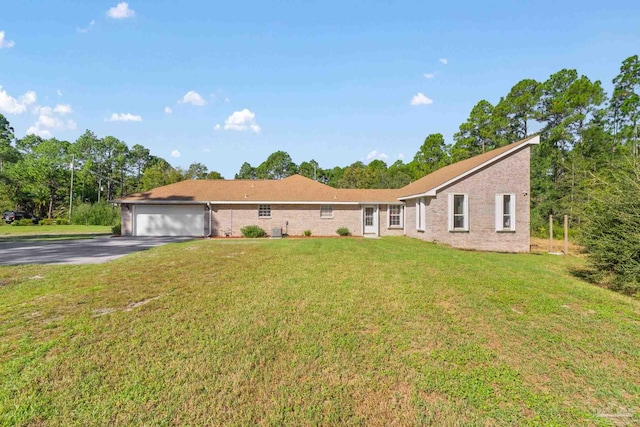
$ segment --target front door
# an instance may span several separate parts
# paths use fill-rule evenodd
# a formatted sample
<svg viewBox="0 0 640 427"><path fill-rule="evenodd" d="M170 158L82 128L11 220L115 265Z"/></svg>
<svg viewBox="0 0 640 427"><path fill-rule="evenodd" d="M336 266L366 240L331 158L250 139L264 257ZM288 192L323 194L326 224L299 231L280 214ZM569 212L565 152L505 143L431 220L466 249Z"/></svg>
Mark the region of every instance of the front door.
<svg viewBox="0 0 640 427"><path fill-rule="evenodd" d="M373 234L377 235L377 229L376 206L364 206L363 225L363 234Z"/></svg>

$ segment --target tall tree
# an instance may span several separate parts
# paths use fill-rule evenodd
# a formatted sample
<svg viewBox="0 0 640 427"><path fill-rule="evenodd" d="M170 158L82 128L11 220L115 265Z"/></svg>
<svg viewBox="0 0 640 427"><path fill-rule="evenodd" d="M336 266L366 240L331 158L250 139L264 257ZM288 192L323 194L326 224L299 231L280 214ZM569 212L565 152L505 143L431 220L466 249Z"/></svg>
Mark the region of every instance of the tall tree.
<svg viewBox="0 0 640 427"><path fill-rule="evenodd" d="M416 154L410 165L411 172L414 179L418 179L449 163L449 148L446 144L442 134L438 133L428 135Z"/></svg>
<svg viewBox="0 0 640 427"><path fill-rule="evenodd" d="M297 166L293 162L289 154L283 151L276 151L269 156L263 163L256 168L256 175L258 179L281 179L293 175L297 172Z"/></svg>
<svg viewBox="0 0 640 427"><path fill-rule="evenodd" d="M501 115L507 118L506 126L503 130L505 133L505 137L510 143L528 136L530 132L529 123L535 116L535 108L538 103L541 96L541 84L533 79L524 79L514 85L507 96L500 101L496 107L496 115Z"/></svg>
<svg viewBox="0 0 640 427"><path fill-rule="evenodd" d="M494 116L494 108L492 104L485 100L481 100L472 109L469 117L466 122L459 126L459 131L454 136L454 144L451 150L452 160L457 161L465 159L501 146L507 143L500 135L499 131L500 127L496 122Z"/></svg>
<svg viewBox="0 0 640 427"><path fill-rule="evenodd" d="M257 178L256 173L256 169L249 164L248 162L244 162L241 166L240 171L236 174L235 175L235 179L255 179Z"/></svg>
<svg viewBox="0 0 640 427"><path fill-rule="evenodd" d="M184 175L184 179L194 180L197 179L206 179L208 171L208 167L201 163L193 162L188 168Z"/></svg>
<svg viewBox="0 0 640 427"><path fill-rule="evenodd" d="M636 157L638 154L638 146L639 142L638 133L638 127L640 119L640 61L637 54L624 60L619 73L613 80L614 86L614 90L611 102L616 128L616 136L620 136L622 141L631 147L631 151Z"/></svg>

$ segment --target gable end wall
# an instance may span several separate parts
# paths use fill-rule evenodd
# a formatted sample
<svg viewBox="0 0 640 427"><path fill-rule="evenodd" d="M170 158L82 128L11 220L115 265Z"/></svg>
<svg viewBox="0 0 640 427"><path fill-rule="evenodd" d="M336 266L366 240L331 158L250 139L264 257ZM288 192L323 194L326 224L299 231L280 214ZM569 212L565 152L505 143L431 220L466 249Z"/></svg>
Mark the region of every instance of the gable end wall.
<svg viewBox="0 0 640 427"><path fill-rule="evenodd" d="M512 252L530 252L530 147L525 147L517 152L489 166L438 192L435 198L427 198L426 217L426 231L418 232L415 225L416 199L407 200L407 212L405 228L407 236L443 243L459 248L491 251ZM514 193L516 200L516 232L495 232L495 196L500 193ZM450 232L448 229L449 195L453 194L468 194L469 212L469 232Z"/></svg>

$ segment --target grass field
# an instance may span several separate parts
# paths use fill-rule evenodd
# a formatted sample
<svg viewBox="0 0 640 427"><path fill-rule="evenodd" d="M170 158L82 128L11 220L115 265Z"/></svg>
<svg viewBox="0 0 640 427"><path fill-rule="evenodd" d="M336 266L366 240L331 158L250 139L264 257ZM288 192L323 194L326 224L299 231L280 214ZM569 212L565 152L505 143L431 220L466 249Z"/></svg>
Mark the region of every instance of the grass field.
<svg viewBox="0 0 640 427"><path fill-rule="evenodd" d="M376 239L202 240L164 246L128 256L105 265L0 267L0 424L5 425L488 425L606 425L640 423L640 302L577 280L574 273L583 268L583 259L571 256L497 254L459 251L407 238Z"/></svg>
<svg viewBox="0 0 640 427"><path fill-rule="evenodd" d="M15 238L13 237L27 236L31 237L40 235L44 236L57 235L61 236L66 235L96 234L111 233L111 226L77 225L45 225L23 226L15 226L3 223L0 226L0 242L3 237Z"/></svg>

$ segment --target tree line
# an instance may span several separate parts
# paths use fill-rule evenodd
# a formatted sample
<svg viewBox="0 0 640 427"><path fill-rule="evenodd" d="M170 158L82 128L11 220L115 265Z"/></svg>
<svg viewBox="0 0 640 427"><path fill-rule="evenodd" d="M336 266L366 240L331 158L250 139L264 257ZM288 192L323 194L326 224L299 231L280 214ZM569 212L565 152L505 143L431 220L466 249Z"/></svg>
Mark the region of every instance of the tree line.
<svg viewBox="0 0 640 427"><path fill-rule="evenodd" d="M206 166L195 162L186 169L171 166L165 159L151 155L149 149L139 144L130 147L124 142L112 136L101 138L88 130L73 143L52 138L44 139L35 135L28 135L21 139L15 138L14 131L7 119L0 113L0 207L4 210L20 209L30 211L44 218L64 217L71 204L106 201L135 192L142 191L187 179L222 179L221 175L214 171L209 172ZM70 185L73 177L73 191Z"/></svg>

